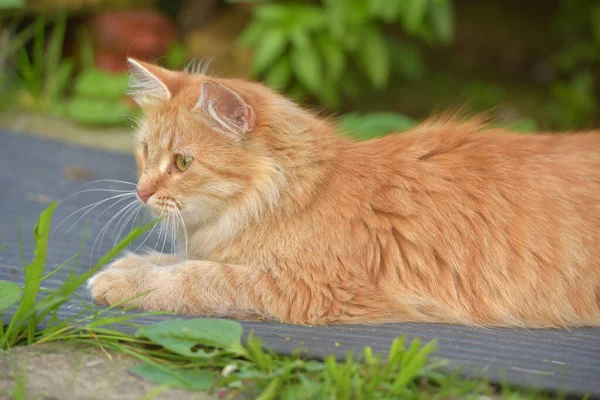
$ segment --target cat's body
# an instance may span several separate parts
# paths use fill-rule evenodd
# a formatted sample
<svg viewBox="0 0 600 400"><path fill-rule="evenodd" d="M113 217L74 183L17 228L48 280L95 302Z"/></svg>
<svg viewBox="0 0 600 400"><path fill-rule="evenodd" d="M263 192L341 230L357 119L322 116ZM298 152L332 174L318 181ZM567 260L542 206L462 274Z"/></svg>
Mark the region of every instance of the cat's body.
<svg viewBox="0 0 600 400"><path fill-rule="evenodd" d="M134 302L140 308L193 314L247 318L262 317L299 324L362 323L415 321L508 326L538 327L600 325L600 134L554 135L520 135L484 128L476 122L457 124L439 118L406 133L357 144L335 133L333 125L302 110L260 85L169 72L133 61L133 72L143 79L156 79L164 85L145 93L137 87L148 116L138 139L150 152L138 151L141 177L138 186L152 195L147 202L156 213L177 206L188 229L178 235L182 257L187 247L188 261L166 256L150 255L129 255L96 276L89 285L96 301L112 304L155 287L154 291ZM175 174L168 163L180 152L193 156L192 166Z"/></svg>

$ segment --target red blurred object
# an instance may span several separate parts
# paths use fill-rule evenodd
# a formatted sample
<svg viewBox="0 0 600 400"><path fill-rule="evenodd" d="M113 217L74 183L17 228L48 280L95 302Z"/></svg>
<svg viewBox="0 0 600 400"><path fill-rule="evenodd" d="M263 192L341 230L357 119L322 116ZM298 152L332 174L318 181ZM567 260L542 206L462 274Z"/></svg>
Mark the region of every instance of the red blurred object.
<svg viewBox="0 0 600 400"><path fill-rule="evenodd" d="M96 66L101 69L114 72L123 72L126 68L126 57L132 57L147 61L152 61L165 55L175 39L175 27L172 21L165 16L155 11L149 10L139 10L135 11L124 11L102 12L91 17L87 24L94 42Z"/></svg>

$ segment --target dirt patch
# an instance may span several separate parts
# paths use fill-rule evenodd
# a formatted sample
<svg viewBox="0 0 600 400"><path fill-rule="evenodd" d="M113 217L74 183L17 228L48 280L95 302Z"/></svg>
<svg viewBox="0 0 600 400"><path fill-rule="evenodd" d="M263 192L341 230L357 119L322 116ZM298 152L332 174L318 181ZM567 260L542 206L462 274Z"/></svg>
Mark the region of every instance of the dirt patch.
<svg viewBox="0 0 600 400"><path fill-rule="evenodd" d="M122 400L139 399L158 386L128 372L129 368L138 363L136 359L114 352L105 352L93 347L63 343L46 344L16 347L9 352L0 352L0 399L12 399L16 381L24 379L26 390L25 399L77 399L104 400L117 399ZM156 396L150 396L154 399L192 399L207 400L217 398L207 394L170 388L161 392Z"/></svg>

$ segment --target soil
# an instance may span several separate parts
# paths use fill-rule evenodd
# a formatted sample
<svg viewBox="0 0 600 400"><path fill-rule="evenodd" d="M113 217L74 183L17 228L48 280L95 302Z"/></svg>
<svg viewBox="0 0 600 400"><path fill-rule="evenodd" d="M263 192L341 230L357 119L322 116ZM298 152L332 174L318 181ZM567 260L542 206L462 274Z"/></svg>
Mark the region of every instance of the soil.
<svg viewBox="0 0 600 400"><path fill-rule="evenodd" d="M9 352L0 352L0 400L12 399L16 381L20 379L24 380L26 390L24 398L33 400L40 399L117 400L137 400L149 394L149 398L186 400L191 399L205 400L216 399L213 395L172 388L166 388L154 397L148 393L159 386L131 374L128 370L139 362L134 358L118 353L84 345L78 345L67 343L51 343L39 345L21 346L14 348Z"/></svg>

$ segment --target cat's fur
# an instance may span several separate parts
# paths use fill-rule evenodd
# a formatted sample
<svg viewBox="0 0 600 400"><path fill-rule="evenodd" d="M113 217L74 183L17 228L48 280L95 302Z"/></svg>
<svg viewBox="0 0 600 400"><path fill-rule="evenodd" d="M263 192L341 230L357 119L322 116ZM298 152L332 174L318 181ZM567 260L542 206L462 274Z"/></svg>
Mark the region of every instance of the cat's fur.
<svg viewBox="0 0 600 400"><path fill-rule="evenodd" d="M156 215L177 208L187 227L189 261L184 261L184 233L179 223L179 256L129 254L98 274L89 283L94 300L109 305L154 288L152 292L131 302L139 308L197 315L271 319L298 324L367 323L412 321L526 327L600 326L600 133L596 132L566 135L550 134L522 135L485 127L477 122L457 123L441 119L431 120L408 132L356 144L336 133L334 125L304 110L260 84L164 70L156 66L131 60L134 97L143 107L145 118L136 138L140 190L152 194L147 204ZM195 157L189 169L181 173L173 163L178 152Z"/></svg>

